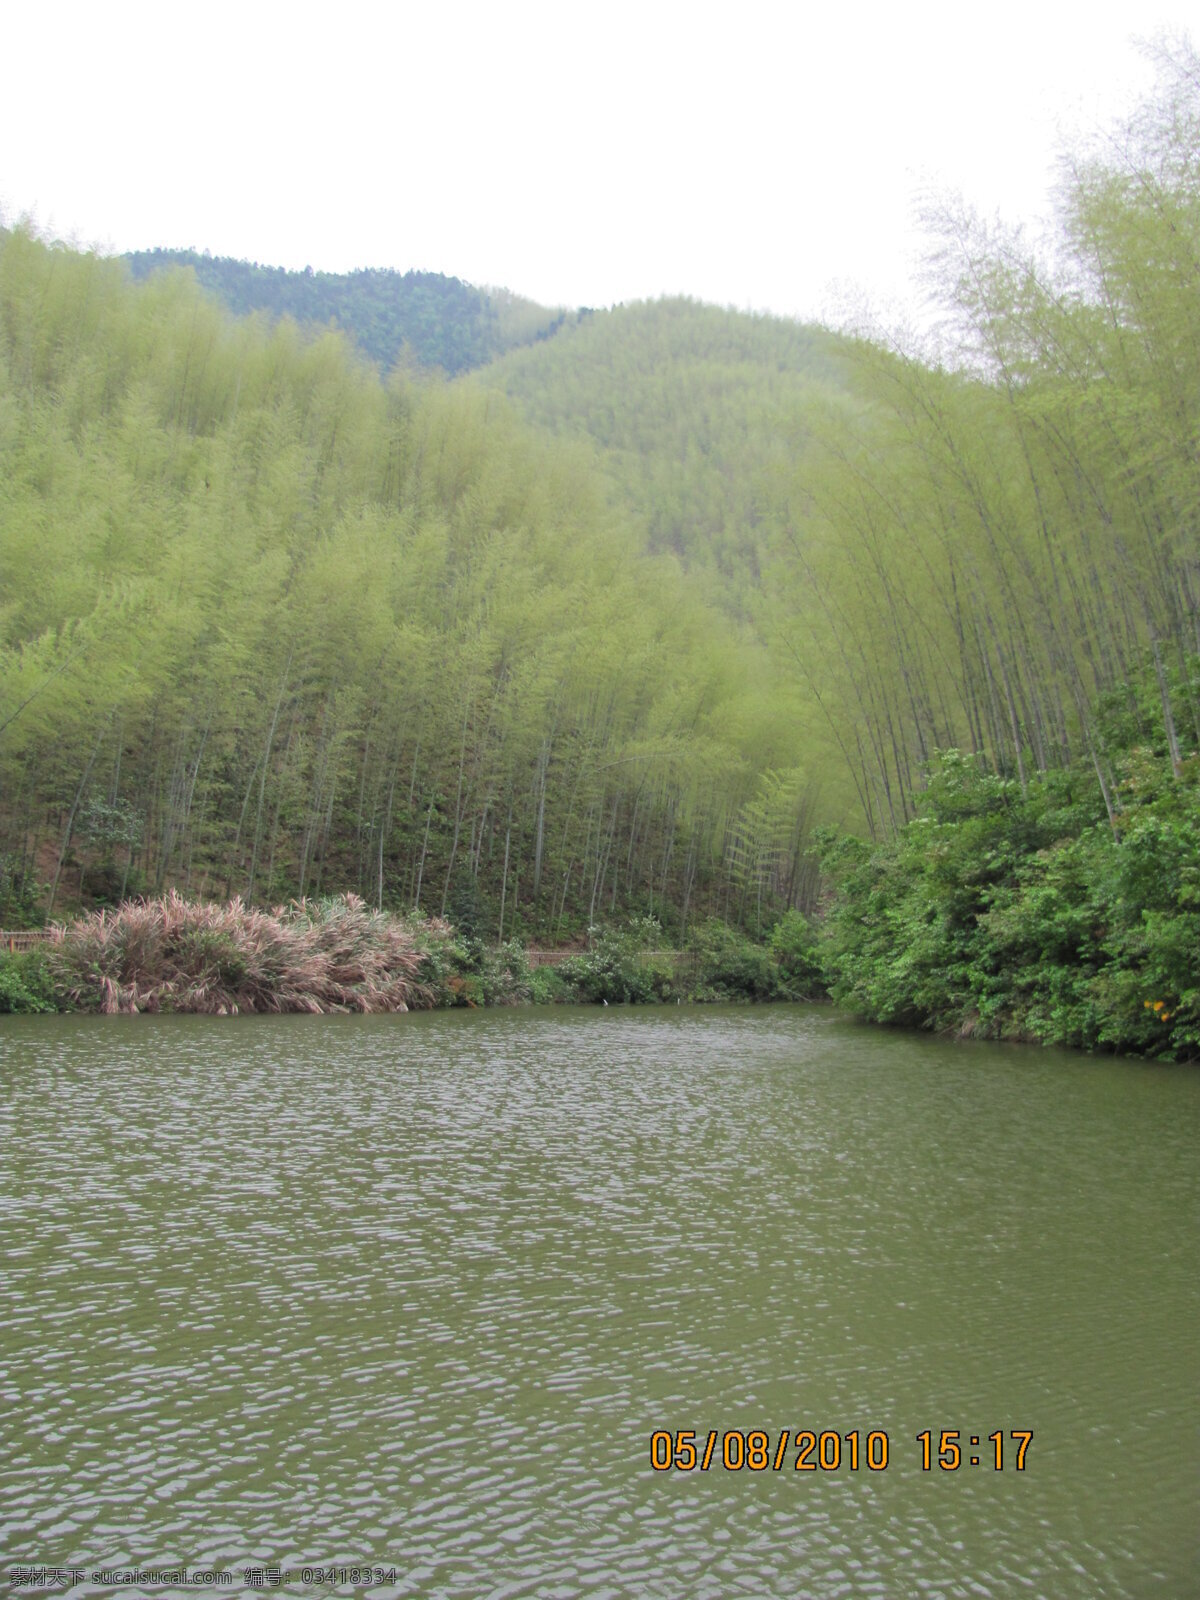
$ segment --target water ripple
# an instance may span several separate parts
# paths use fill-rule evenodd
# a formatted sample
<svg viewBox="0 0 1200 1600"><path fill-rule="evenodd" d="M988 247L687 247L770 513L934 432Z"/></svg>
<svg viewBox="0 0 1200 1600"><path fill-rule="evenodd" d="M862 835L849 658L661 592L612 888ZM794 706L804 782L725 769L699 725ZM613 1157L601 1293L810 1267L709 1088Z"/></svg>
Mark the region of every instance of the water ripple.
<svg viewBox="0 0 1200 1600"><path fill-rule="evenodd" d="M1200 1592L1193 1534L1197 1449L1196 1073L873 1033L815 1009L529 1012L366 1018L4 1019L0 1035L0 1561L75 1565L386 1565L398 1578L365 1593L501 1597L929 1596L1180 1597ZM888 1430L887 1471L653 1473L649 1460L654 1429ZM920 1471L921 1429L973 1432L1034 1428L1028 1470ZM124 1593L85 1579L76 1594Z"/></svg>

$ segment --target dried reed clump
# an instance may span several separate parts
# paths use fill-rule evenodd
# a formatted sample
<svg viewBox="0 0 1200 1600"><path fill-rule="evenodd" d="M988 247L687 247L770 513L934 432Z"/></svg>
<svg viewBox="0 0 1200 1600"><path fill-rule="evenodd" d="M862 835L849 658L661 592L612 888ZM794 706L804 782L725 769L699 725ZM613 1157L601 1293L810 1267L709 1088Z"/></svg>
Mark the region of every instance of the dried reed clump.
<svg viewBox="0 0 1200 1600"><path fill-rule="evenodd" d="M415 928L389 914L373 911L352 894L315 902L300 900L266 913L246 906L237 897L226 905L188 901L172 890L164 898L124 904L115 911L97 911L55 931L47 953L59 985L74 1006L109 1013L173 1011L223 1015L244 1012L394 1012L433 1005L433 992L416 978L424 957Z"/></svg>

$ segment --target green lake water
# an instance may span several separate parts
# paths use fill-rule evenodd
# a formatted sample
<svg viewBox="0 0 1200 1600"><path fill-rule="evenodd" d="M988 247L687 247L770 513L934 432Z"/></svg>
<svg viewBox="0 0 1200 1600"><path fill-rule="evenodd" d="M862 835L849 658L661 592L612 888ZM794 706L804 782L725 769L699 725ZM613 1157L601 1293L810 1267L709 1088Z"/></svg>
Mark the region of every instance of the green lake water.
<svg viewBox="0 0 1200 1600"><path fill-rule="evenodd" d="M0 1018L0 1577L16 1563L80 1568L74 1594L186 1592L106 1584L101 1568L220 1569L248 1593L247 1569L278 1567L278 1593L528 1597L1029 1597L1040 1600L1200 1596L1200 1249L1198 1245L1200 1070L936 1040L860 1027L818 1007L448 1012L383 1018ZM653 1470L653 1433L718 1433L709 1471ZM739 1433L763 1430L773 1459L784 1429L790 1437L780 1470L729 1470ZM796 1471L796 1433L839 1434L838 1470ZM959 1432L960 1468L937 1468L941 1431ZM866 1437L887 1433L887 1468L867 1469ZM328 1565L383 1569L313 1581ZM924 1429L933 1430L933 1471L922 1471ZM1012 1434L1033 1431L1021 1472ZM987 1435L1004 1432L1002 1471Z"/></svg>

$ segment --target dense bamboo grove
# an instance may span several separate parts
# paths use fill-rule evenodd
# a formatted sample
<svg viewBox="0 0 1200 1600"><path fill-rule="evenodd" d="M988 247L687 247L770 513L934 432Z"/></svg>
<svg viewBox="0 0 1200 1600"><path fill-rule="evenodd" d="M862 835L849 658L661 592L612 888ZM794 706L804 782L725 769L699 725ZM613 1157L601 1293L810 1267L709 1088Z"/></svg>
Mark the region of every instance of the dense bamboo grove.
<svg viewBox="0 0 1200 1600"><path fill-rule="evenodd" d="M846 378L846 341L825 331L768 315L745 315L678 298L619 307L560 329L550 345L512 350L481 372L481 381L504 390L530 420L563 436L589 435L618 493L642 526L647 547L675 552L691 571L704 574L715 602L738 616L752 615L763 559L773 535L786 524L788 479L805 455L808 410L842 392Z"/></svg>
<svg viewBox="0 0 1200 1600"><path fill-rule="evenodd" d="M937 266L948 312L936 351L878 336L850 339L674 300L594 314L462 381L379 375L342 336L225 315L182 273L131 284L120 264L46 245L22 229L0 234L0 918L10 922L168 888L259 903L352 890L372 905L449 915L468 932L555 938L630 912L660 917L669 935L713 912L757 932L819 894L810 830L827 821L888 838L912 816L938 750L959 749L1022 788L1083 760L1118 835L1121 773L1098 708L1124 695L1135 732L1182 783L1200 733L1200 280L1200 67L1182 48L1162 57L1160 93L1120 135L1064 169L1060 235L1041 251L966 218L944 222ZM1153 716L1131 688L1149 670L1158 691Z"/></svg>
<svg viewBox="0 0 1200 1600"><path fill-rule="evenodd" d="M1192 52L1162 52L1159 93L1129 125L1064 164L1058 234L1036 251L1016 235L949 213L937 222L931 262L944 313L937 336L904 339L875 328L853 340L677 301L630 307L561 331L549 348L510 352L482 374L558 434L587 433L651 546L674 549L726 611L754 619L771 658L794 677L807 715L821 721L830 750L817 753L811 722L801 732L807 767L853 780L856 823L882 839L913 815L927 765L940 748L967 749L1021 782L1083 756L1110 806L1115 807L1113 766L1096 724L1096 702L1153 660L1160 685L1160 723L1175 765L1200 725L1187 659L1200 648L1197 441L1200 406L1200 91Z"/></svg>
<svg viewBox="0 0 1200 1600"><path fill-rule="evenodd" d="M1116 139L1076 158L1065 170L1057 247L1037 253L1015 237L960 217L943 219L937 269L948 309L937 362L883 341L861 341L848 397L810 418L819 441L792 482L792 518L776 544L774 628L822 706L857 782L860 805L874 832L885 834L912 814L923 766L938 748L972 749L1021 783L1081 756L1091 762L1111 820L1117 805L1110 756L1096 725L1095 705L1152 659L1160 691L1158 723L1173 770L1200 736L1200 702L1189 663L1200 647L1200 71L1193 54L1162 56L1160 96Z"/></svg>
<svg viewBox="0 0 1200 1600"><path fill-rule="evenodd" d="M581 448L536 438L495 394L396 377L387 385L335 334L308 340L292 326L230 321L184 275L132 286L117 263L50 247L17 229L0 242L0 415L3 635L0 663L0 827L9 920L174 884L193 896L241 894L254 903L348 888L383 906L418 906L497 936L531 927L550 935L632 906L682 921L697 909L760 910L763 896L799 891L808 784L796 767L795 720L764 651L742 640L699 598L672 559L647 557ZM765 831L753 821L763 781L788 797Z"/></svg>

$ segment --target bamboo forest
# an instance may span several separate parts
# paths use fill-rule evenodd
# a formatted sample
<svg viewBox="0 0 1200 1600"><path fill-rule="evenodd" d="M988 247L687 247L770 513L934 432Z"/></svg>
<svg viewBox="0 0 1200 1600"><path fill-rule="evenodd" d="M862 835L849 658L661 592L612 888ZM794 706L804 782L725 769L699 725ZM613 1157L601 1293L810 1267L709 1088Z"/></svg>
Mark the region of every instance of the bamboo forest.
<svg viewBox="0 0 1200 1600"><path fill-rule="evenodd" d="M1200 1041L1200 67L1182 50L1161 60L1158 89L1110 142L1079 150L1063 174L1055 236L1043 244L949 206L930 226L937 324L910 335L873 324L835 330L673 298L567 312L431 274L293 274L161 250L127 260L69 247L16 220L0 233L0 921L10 931L151 902L339 903L342 916L422 918L460 948L611 945L609 972L638 968L638 948L695 950L717 994L823 993L864 1016L952 1031L1192 1058ZM63 985L18 955L0 983L9 1005Z"/></svg>

